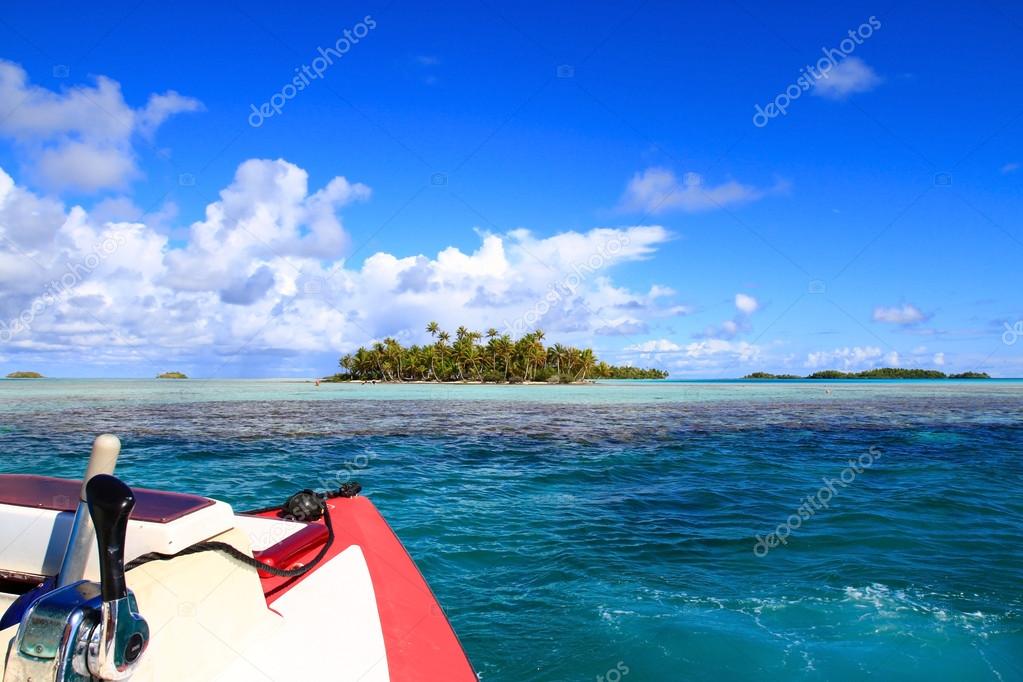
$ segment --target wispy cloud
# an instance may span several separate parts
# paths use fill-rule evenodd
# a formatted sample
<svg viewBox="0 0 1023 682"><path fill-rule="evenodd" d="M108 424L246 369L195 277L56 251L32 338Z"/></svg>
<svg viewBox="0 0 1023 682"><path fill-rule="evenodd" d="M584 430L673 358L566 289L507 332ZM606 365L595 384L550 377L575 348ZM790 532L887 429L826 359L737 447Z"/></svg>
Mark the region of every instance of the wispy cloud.
<svg viewBox="0 0 1023 682"><path fill-rule="evenodd" d="M870 91L879 85L882 81L881 77L859 57L851 56L842 61L814 81L813 94L833 100L842 100L853 94Z"/></svg>
<svg viewBox="0 0 1023 682"><path fill-rule="evenodd" d="M892 351L885 353L881 348L874 346L854 346L837 348L827 351L812 352L807 355L804 366L813 369L827 369L858 370L869 369L875 367L882 362L893 366L899 363L899 353Z"/></svg>
<svg viewBox="0 0 1023 682"><path fill-rule="evenodd" d="M646 333L649 329L648 325L643 321L629 317L624 317L611 320L595 329L595 334L610 336L625 336Z"/></svg>
<svg viewBox="0 0 1023 682"><path fill-rule="evenodd" d="M1000 170L1002 174L1008 175L1020 169L1021 164L1017 162L1010 162L1003 165Z"/></svg>
<svg viewBox="0 0 1023 682"><path fill-rule="evenodd" d="M709 326L702 331L694 334L694 338L701 339L731 339L741 333L749 330L749 326L747 322L741 318L737 318L728 320L716 325Z"/></svg>
<svg viewBox="0 0 1023 682"><path fill-rule="evenodd" d="M762 188L744 184L731 180L715 185L707 183L703 177L696 173L685 173L680 181L672 170L660 167L651 167L636 173L628 183L619 203L619 210L629 212L643 212L654 215L672 211L698 212L718 209L751 202L762 198L771 192L782 191L787 188L787 183L779 182L772 187Z"/></svg>
<svg viewBox="0 0 1023 682"><path fill-rule="evenodd" d="M914 305L907 303L900 306L887 307L881 306L875 308L873 312L873 321L899 325L912 325L926 320L930 317L924 313Z"/></svg>
<svg viewBox="0 0 1023 682"><path fill-rule="evenodd" d="M694 306L684 305L678 305L672 306L664 310L662 314L667 317L680 317L689 315L695 312Z"/></svg>
<svg viewBox="0 0 1023 682"><path fill-rule="evenodd" d="M745 341L736 342L718 339L709 339L692 343L685 345L685 354L686 358L698 359L724 355L733 357L738 360L745 361L753 360L759 357L761 353L760 347Z"/></svg>
<svg viewBox="0 0 1023 682"><path fill-rule="evenodd" d="M694 334L694 338L701 339L731 339L742 333L750 331L751 327L749 317L760 308L760 303L755 297L742 293L737 293L734 298L734 303L737 313L732 319L726 320L718 325L709 326L701 332Z"/></svg>
<svg viewBox="0 0 1023 682"><path fill-rule="evenodd" d="M436 71L438 66L441 64L441 59L437 55L421 54L413 58L414 63L418 69L421 82L430 86L436 85L439 81Z"/></svg>
<svg viewBox="0 0 1023 682"><path fill-rule="evenodd" d="M673 352L683 350L681 346L667 339L659 339L655 340L650 340L624 347L624 351L641 352Z"/></svg>

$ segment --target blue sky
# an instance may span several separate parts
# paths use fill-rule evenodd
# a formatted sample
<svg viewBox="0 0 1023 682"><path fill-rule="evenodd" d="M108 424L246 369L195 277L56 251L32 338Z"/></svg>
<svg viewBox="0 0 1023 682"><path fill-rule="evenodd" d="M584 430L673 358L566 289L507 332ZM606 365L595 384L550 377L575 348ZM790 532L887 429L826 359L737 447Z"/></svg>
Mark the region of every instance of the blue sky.
<svg viewBox="0 0 1023 682"><path fill-rule="evenodd" d="M309 376L332 372L339 352L387 335L420 342L426 320L518 331L540 325L551 339L593 346L605 360L667 367L675 377L730 377L756 370L860 369L891 364L1023 376L1023 306L1020 302L1023 91L1016 49L1023 34L1023 9L998 0L981 4L844 3L842 7L622 3L448 3L434 9L373 2L286 10L272 5L112 4L98 10L25 2L5 10L0 25L0 370L36 369L59 376L145 376L169 368L204 376ZM340 39L345 50L297 92L284 87ZM253 127L251 113L275 97L281 111ZM785 114L754 122L756 107L786 103ZM78 269L100 243L110 247Z"/></svg>

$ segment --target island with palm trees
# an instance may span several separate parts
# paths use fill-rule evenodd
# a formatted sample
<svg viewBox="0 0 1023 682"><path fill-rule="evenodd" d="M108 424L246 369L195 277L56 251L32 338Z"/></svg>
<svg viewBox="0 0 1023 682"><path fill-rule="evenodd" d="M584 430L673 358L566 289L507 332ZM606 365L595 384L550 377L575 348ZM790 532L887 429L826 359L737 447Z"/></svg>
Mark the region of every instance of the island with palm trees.
<svg viewBox="0 0 1023 682"><path fill-rule="evenodd" d="M956 374L947 374L938 370L894 368L886 367L857 372L846 372L835 370L827 370L815 372L804 377L791 374L773 374L765 372L754 372L743 377L744 380L768 380L833 379L988 379L992 378L987 373L970 371Z"/></svg>
<svg viewBox="0 0 1023 682"><path fill-rule="evenodd" d="M596 379L665 379L669 374L663 370L611 365L597 359L592 349L581 349L557 343L547 348L543 342L545 335L542 330L531 331L516 340L491 328L484 334L461 326L456 330L454 339L435 322L430 322L425 329L434 339L433 343L405 347L392 337L345 355L339 361L342 372L322 380L328 382L355 381L410 382L539 383L581 383Z"/></svg>

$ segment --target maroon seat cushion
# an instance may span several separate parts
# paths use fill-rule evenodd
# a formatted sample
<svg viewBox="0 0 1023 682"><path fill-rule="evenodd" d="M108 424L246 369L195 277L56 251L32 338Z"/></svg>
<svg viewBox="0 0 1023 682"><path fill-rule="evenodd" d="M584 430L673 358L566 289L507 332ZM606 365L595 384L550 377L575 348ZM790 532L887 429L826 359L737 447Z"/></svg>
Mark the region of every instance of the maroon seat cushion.
<svg viewBox="0 0 1023 682"><path fill-rule="evenodd" d="M4 504L60 511L73 511L77 508L82 481L34 475L0 474L0 504ZM132 520L157 523L167 523L213 504L214 500L194 495L139 488L132 488L136 498L136 505L131 515Z"/></svg>

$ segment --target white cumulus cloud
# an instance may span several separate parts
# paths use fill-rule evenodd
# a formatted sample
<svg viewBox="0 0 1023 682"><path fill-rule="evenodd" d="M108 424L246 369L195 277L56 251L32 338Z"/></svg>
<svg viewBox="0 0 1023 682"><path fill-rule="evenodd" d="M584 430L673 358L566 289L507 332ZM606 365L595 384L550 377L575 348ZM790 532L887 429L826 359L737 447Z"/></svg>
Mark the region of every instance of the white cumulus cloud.
<svg viewBox="0 0 1023 682"><path fill-rule="evenodd" d="M34 180L51 191L72 190L89 193L112 188L122 188L141 175L137 165L133 142L134 135L151 137L158 127L172 115L200 110L202 106L198 100L171 91L151 95L145 106L134 108L127 103L117 82L102 76L96 78L94 85L79 85L57 92L30 83L26 72L20 65L0 59L0 101L13 107L0 121L0 135L13 141L20 157Z"/></svg>
<svg viewBox="0 0 1023 682"><path fill-rule="evenodd" d="M875 367L883 360L889 364L897 364L898 357L897 352L893 357L891 353L885 354L881 348L873 346L838 347L832 350L812 352L808 354L804 366L813 369L827 369L858 370L869 369Z"/></svg>
<svg viewBox="0 0 1023 682"><path fill-rule="evenodd" d="M666 339L657 339L638 343L627 347L619 354L611 359L621 364L650 367L657 367L668 370L673 376L737 376L747 369L740 371L739 367L761 362L763 350L760 346L744 341L734 341L723 339L706 339L681 345Z"/></svg>
<svg viewBox="0 0 1023 682"><path fill-rule="evenodd" d="M754 313L759 307L759 302L752 296L738 292L735 296L735 307L741 312L748 315Z"/></svg>
<svg viewBox="0 0 1023 682"><path fill-rule="evenodd" d="M760 347L744 341L737 342L719 339L707 339L686 345L685 354L688 358L699 359L722 355L732 356L741 361L745 362L758 358L761 353Z"/></svg>
<svg viewBox="0 0 1023 682"><path fill-rule="evenodd" d="M813 94L830 99L839 100L844 99L853 94L870 91L880 84L882 80L873 69L858 57L848 57L816 79Z"/></svg>
<svg viewBox="0 0 1023 682"><path fill-rule="evenodd" d="M321 188L310 188L306 171L284 160L249 160L240 164L233 180L184 233L184 244L171 243L164 227L143 222L129 201L118 199L99 203L94 213L33 194L0 169L0 353L44 353L76 363L169 363L177 359L221 357L225 363L248 357L312 353L335 354L389 335L413 342L425 340L424 323L434 318L450 330L462 323L481 330L493 326L515 335L539 326L563 342L590 344L594 334L642 334L649 320L661 319L675 308L672 290L652 283L645 291L618 286L610 276L618 264L650 258L672 235L662 227L645 225L562 232L545 238L522 228L499 234L479 231L479 245L471 252L448 246L433 254L373 253L358 266L345 261L351 242L339 214L346 205L370 198L370 188L338 176Z"/></svg>

